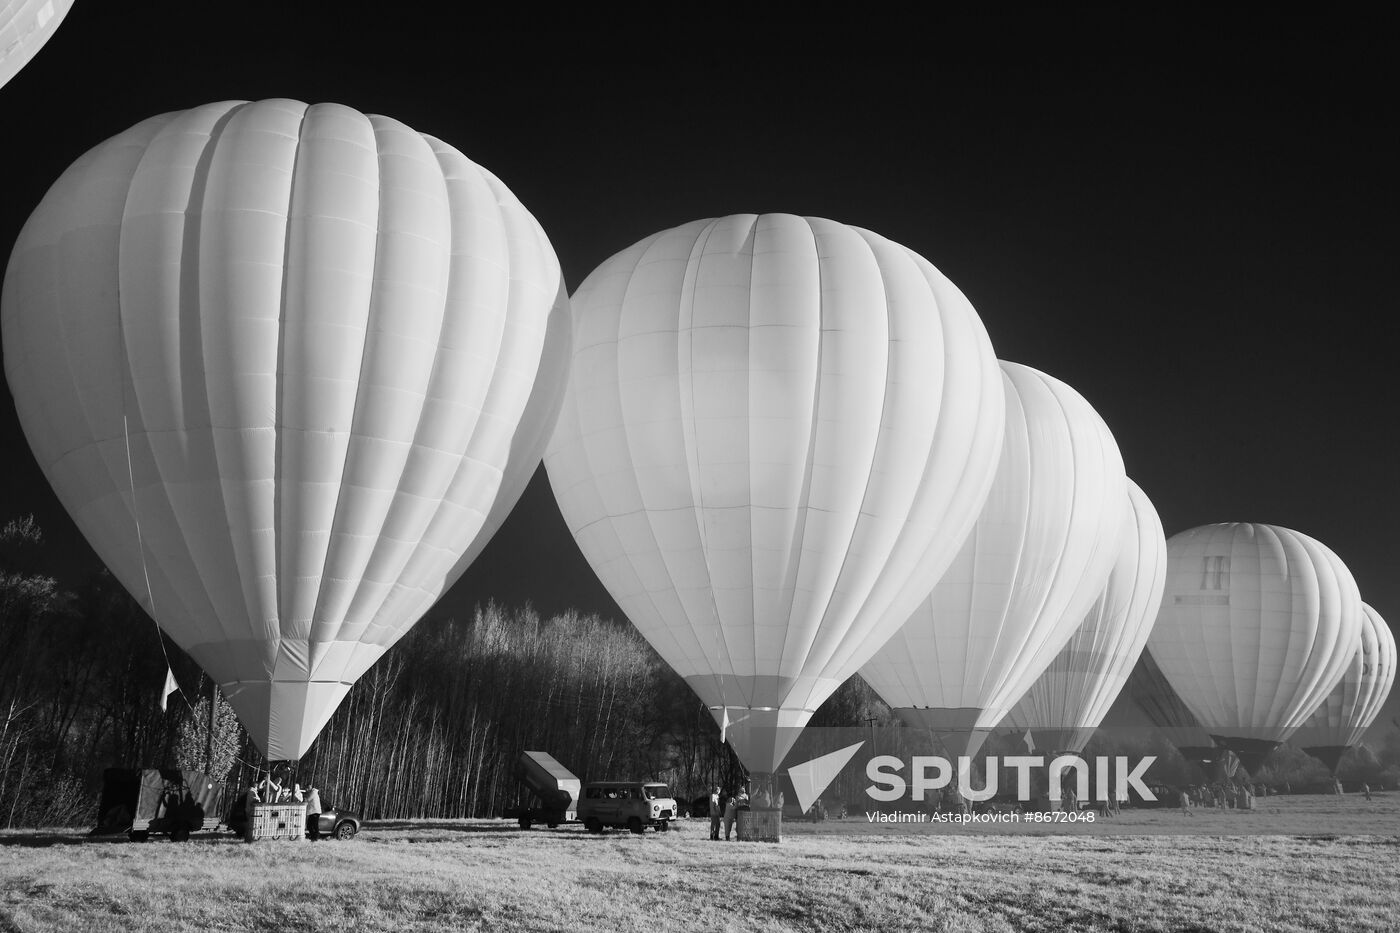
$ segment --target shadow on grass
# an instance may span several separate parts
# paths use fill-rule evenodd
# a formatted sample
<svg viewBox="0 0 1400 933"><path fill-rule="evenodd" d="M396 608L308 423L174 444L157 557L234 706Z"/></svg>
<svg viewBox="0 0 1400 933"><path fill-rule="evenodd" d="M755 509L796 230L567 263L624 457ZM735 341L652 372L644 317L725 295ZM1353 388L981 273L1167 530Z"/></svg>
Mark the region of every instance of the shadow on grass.
<svg viewBox="0 0 1400 933"><path fill-rule="evenodd" d="M625 828L609 827L601 834L590 834L580 823L567 823L553 829L540 825L524 830L512 822L467 822L452 820L366 820L363 831L377 842L439 842L462 837L493 840L558 839L561 844L596 843L603 839L632 838L636 836ZM675 823L669 832L661 834L649 828L643 835L680 838L703 838L708 836L708 822L703 826L689 827ZM376 833L390 833L394 835L373 838ZM431 834L423 837L412 835L416 833Z"/></svg>
<svg viewBox="0 0 1400 933"><path fill-rule="evenodd" d="M89 835L79 831L67 832L55 831L51 832L35 831L26 833L0 834L0 848L12 847L23 848L46 848L56 846L97 846L117 844L126 845L157 844L171 841L165 836L152 837L147 843L132 842L125 833L96 835ZM191 834L189 842L241 841L239 837L227 833L204 832Z"/></svg>

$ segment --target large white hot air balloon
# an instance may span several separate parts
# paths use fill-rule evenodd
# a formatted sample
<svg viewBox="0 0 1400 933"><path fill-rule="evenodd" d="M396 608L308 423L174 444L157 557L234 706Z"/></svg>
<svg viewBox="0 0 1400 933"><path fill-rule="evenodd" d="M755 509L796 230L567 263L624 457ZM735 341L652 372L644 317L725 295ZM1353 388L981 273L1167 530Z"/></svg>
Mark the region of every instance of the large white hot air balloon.
<svg viewBox="0 0 1400 933"><path fill-rule="evenodd" d="M42 469L77 524L118 579L222 688L250 734L271 760L300 758L354 681L418 619L475 556L536 469L563 391L570 324L557 260L541 228L498 179L449 146L392 120L339 106L275 101L219 103L153 118L87 152L56 182L25 226L12 255L3 292L5 367L22 425Z"/></svg>
<svg viewBox="0 0 1400 933"><path fill-rule="evenodd" d="M1371 607L1362 602L1363 617L1360 643L1338 685L1289 741L1325 763L1335 772L1345 751L1358 744L1378 715L1394 684L1397 659L1396 641L1385 620Z"/></svg>
<svg viewBox="0 0 1400 933"><path fill-rule="evenodd" d="M574 294L575 348L569 390L545 463L559 506L584 555L631 621L712 710L745 765L760 775L773 772L813 711L879 647L938 578L976 518L996 464L1004 418L1001 381L985 330L967 299L924 258L874 233L827 220L772 214L734 216L690 223L649 237L603 263Z"/></svg>
<svg viewBox="0 0 1400 933"><path fill-rule="evenodd" d="M1007 408L1005 445L989 497L975 527L953 564L893 638L861 670L861 675L908 724L933 731L952 755L975 754L988 730L1005 716L1070 638L1105 585L1118 554L1127 502L1127 482L1120 452L1107 426L1085 399L1065 383L1025 366L1003 362Z"/></svg>
<svg viewBox="0 0 1400 933"><path fill-rule="evenodd" d="M1069 641L1004 720L1004 724L1031 731L1037 745L1048 752L1080 752L1112 706L1142 652L1161 603L1167 565L1166 540L1159 517L1145 493L1129 479L1127 485L1129 508L1125 511L1120 550L1105 587Z"/></svg>
<svg viewBox="0 0 1400 933"><path fill-rule="evenodd" d="M0 88L4 87L34 56L51 37L71 8L73 0L5 0L0 7Z"/></svg>
<svg viewBox="0 0 1400 933"><path fill-rule="evenodd" d="M1174 535L1168 542L1168 574L1162 607L1148 642L1154 660L1173 689L1217 743L1236 752L1247 771L1254 772L1271 750L1301 725L1340 681L1359 643L1362 613L1359 592L1350 571L1330 549L1304 534L1268 524L1232 523L1202 526Z"/></svg>

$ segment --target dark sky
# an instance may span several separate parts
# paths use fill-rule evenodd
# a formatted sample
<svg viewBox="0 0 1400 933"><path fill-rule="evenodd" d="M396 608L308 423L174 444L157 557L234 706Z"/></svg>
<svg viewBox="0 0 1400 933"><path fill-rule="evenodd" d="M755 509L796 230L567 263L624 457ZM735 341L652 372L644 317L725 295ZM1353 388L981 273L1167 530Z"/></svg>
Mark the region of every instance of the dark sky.
<svg viewBox="0 0 1400 933"><path fill-rule="evenodd" d="M999 357L1032 365L1067 381L1087 397L1114 430L1130 474L1155 502L1168 534L1211 521L1254 521L1287 525L1324 541L1353 569L1365 599L1393 622L1400 619L1397 555L1395 304L1398 293L1396 69L1380 22L1066 18L943 19L922 33L835 31L821 39L775 32L742 39L690 35L690 24L657 22L654 35L509 29L437 13L426 3L359 13L349 5L79 1L48 45L0 94L0 247L6 252L46 188L80 153L148 116L217 100L286 97L383 113L445 140L500 176L538 218L554 244L571 290L602 260L651 233L695 219L745 211L818 215L872 229L925 255L966 292L986 324ZM568 537L541 471L496 541L433 612L462 611L483 600L617 612ZM0 406L5 488L0 518L34 511L75 579L96 564L34 466L7 395Z"/></svg>

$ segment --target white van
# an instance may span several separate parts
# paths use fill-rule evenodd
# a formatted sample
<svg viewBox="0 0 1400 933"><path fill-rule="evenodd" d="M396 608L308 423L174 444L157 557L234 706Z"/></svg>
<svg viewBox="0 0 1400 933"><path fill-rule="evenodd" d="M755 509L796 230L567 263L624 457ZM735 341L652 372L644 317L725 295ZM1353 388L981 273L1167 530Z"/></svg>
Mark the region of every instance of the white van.
<svg viewBox="0 0 1400 933"><path fill-rule="evenodd" d="M591 833L601 833L606 826L625 827L635 834L642 834L648 825L660 832L668 831L670 822L678 810L666 784L651 782L625 781L598 781L585 784L578 802L577 817Z"/></svg>

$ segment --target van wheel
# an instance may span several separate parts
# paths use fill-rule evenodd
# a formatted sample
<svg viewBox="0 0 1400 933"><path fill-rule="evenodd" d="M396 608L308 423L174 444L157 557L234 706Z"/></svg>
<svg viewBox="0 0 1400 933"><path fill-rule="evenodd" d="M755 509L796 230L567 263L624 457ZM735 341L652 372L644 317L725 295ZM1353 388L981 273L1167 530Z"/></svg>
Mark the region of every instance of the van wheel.
<svg viewBox="0 0 1400 933"><path fill-rule="evenodd" d="M190 830L185 827L177 827L170 832L170 841L175 842L183 842L188 840L190 835Z"/></svg>
<svg viewBox="0 0 1400 933"><path fill-rule="evenodd" d="M670 830L669 821L664 820L659 823L657 828L659 832L666 832Z"/></svg>
<svg viewBox="0 0 1400 933"><path fill-rule="evenodd" d="M630 831L635 834L642 834L644 831L644 827L639 818L635 816L628 818L627 824Z"/></svg>
<svg viewBox="0 0 1400 933"><path fill-rule="evenodd" d="M589 817L585 822L585 826L588 832L595 834L601 834L603 829L602 825L598 818L594 817Z"/></svg>

